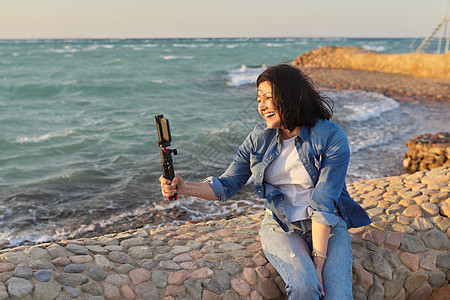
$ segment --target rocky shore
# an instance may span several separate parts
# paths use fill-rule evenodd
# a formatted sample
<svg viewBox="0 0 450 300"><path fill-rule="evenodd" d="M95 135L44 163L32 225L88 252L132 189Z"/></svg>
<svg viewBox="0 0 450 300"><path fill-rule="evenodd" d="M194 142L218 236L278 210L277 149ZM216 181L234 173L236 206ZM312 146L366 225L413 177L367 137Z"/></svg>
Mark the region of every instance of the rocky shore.
<svg viewBox="0 0 450 300"><path fill-rule="evenodd" d="M438 102L448 104L450 100L450 52L441 55L433 54L416 54L412 53L402 54L382 54L353 47L324 47L306 52L294 59L293 64L301 68L305 73L309 75L320 88L331 88L341 90L362 90L380 93L398 100L404 100L418 102Z"/></svg>
<svg viewBox="0 0 450 300"><path fill-rule="evenodd" d="M432 134L428 133L417 136L411 139L407 142L408 151L404 155L403 165L407 173L412 173L423 170L430 170L445 165L450 165L450 132L438 132L440 133Z"/></svg>
<svg viewBox="0 0 450 300"><path fill-rule="evenodd" d="M309 75L320 88L330 88L340 90L362 90L380 93L400 101L410 101L416 103L439 103L447 107L450 103L450 80L439 78L417 78L400 74L385 73L362 70L339 69L316 67L303 67L304 72Z"/></svg>
<svg viewBox="0 0 450 300"><path fill-rule="evenodd" d="M242 216L229 220L214 220L178 226L165 226L160 228L140 229L97 237L43 244L30 247L20 247L0 251L0 299L167 299L285 299L284 282L265 257L261 248L258 232L263 212L254 215ZM429 171L421 171L413 174L355 182L348 186L351 196L365 208L373 220L371 225L351 230L353 257L353 291L355 299L446 299L450 290L450 239L450 199L450 168L446 166Z"/></svg>
<svg viewBox="0 0 450 300"><path fill-rule="evenodd" d="M415 77L434 78L445 78L450 79L450 51L442 54L426 53L382 53L371 51L356 47L342 47L328 46L309 51L298 56L294 61L294 65L301 67L320 67L359 70L363 70L379 72L401 74Z"/></svg>

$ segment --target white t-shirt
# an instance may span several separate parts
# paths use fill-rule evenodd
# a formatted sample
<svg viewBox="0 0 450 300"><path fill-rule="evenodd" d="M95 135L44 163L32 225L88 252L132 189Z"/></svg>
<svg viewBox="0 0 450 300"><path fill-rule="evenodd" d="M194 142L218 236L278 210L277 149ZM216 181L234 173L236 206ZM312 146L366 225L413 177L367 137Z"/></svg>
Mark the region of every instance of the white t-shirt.
<svg viewBox="0 0 450 300"><path fill-rule="evenodd" d="M307 207L310 203L314 186L310 177L300 160L295 144L295 137L285 140L281 140L281 153L273 162L269 164L265 172L265 181L277 188L285 195L285 213L288 220L290 222L306 219L308 218L306 210Z"/></svg>

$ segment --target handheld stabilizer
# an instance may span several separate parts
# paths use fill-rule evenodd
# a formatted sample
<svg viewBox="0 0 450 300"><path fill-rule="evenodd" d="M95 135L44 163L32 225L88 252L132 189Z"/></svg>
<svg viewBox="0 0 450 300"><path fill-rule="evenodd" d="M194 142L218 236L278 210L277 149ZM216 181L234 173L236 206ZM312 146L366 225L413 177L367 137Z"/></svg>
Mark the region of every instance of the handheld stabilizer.
<svg viewBox="0 0 450 300"><path fill-rule="evenodd" d="M164 178L171 180L173 180L175 176L174 168L173 167L172 154L177 155L177 149L168 149L169 145L170 147L171 137L169 123L168 119L164 118L163 115L156 115L155 118L157 131L159 140L156 144L163 149L160 150L161 156L161 162L163 173ZM170 201L177 200L177 194L175 194L167 199Z"/></svg>

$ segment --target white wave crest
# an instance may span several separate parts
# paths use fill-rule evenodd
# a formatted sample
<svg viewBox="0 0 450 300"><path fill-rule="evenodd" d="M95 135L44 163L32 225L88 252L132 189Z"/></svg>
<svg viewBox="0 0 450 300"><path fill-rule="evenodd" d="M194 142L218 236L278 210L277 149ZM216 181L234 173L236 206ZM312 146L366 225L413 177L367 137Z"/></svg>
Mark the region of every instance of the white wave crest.
<svg viewBox="0 0 450 300"><path fill-rule="evenodd" d="M167 56L160 56L164 59L166 60L170 60L187 59L193 59L193 56L179 56L169 55Z"/></svg>
<svg viewBox="0 0 450 300"><path fill-rule="evenodd" d="M52 133L48 133L40 136L28 137L23 137L17 138L17 140L16 141L20 143L25 143L29 142L36 143L51 139L52 138L65 136L69 135L73 133L73 130L68 130L68 131Z"/></svg>
<svg viewBox="0 0 450 300"><path fill-rule="evenodd" d="M247 67L246 65L242 65L240 69L230 71L228 74L229 81L228 79L227 85L231 87L237 87L246 85L251 84L255 84L257 79L258 75L266 69L266 66L258 67L252 68L254 67Z"/></svg>
<svg viewBox="0 0 450 300"><path fill-rule="evenodd" d="M331 91L326 93L331 96L331 98L336 100L336 113L339 120L346 122L362 122L379 116L384 113L399 108L399 103L391 98L378 93L355 90L353 91Z"/></svg>
<svg viewBox="0 0 450 300"><path fill-rule="evenodd" d="M381 52L386 51L386 46L382 46L372 45L364 44L366 45L362 45L362 47L363 49L377 52Z"/></svg>

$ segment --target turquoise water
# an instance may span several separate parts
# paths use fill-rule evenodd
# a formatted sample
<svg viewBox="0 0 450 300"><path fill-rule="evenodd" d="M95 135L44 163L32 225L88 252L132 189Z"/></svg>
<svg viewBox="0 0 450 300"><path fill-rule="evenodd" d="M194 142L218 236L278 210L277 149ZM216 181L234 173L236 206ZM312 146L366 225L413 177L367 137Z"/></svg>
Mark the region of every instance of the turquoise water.
<svg viewBox="0 0 450 300"><path fill-rule="evenodd" d="M254 80L265 66L292 60L303 52L323 46L355 46L386 53L409 52L409 39L172 39L168 40L60 40L38 41L0 41L0 241L6 240L13 244L28 241L45 241L52 237L67 238L91 230L93 226L105 226L130 215L149 214L179 206L197 218L225 213L229 207L203 203L193 199L167 204L160 195L157 179L161 172L153 115L163 114L170 120L174 147L178 149L179 155L174 157L176 171L189 179L200 180L208 175L220 175L231 160L239 144L260 119L256 109ZM434 106L418 107L372 93L326 91L335 101L337 110L333 120L339 123L349 135L353 154L348 181L401 173L401 158L404 145L413 134L448 129L448 111ZM260 210L260 205L251 197L246 204ZM384 163L367 167L381 158ZM368 156L368 150L377 155Z"/></svg>

